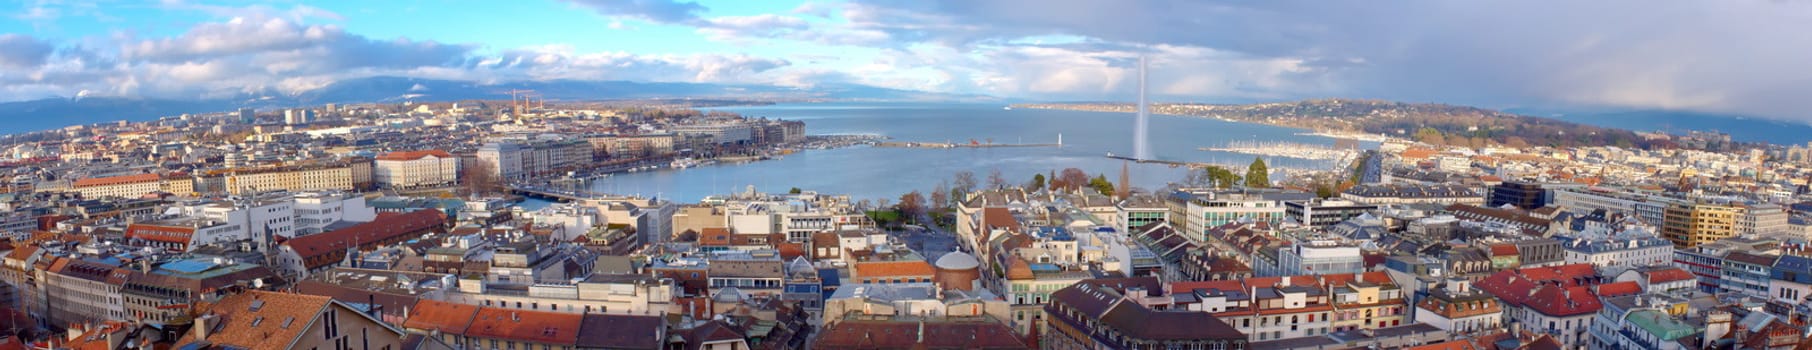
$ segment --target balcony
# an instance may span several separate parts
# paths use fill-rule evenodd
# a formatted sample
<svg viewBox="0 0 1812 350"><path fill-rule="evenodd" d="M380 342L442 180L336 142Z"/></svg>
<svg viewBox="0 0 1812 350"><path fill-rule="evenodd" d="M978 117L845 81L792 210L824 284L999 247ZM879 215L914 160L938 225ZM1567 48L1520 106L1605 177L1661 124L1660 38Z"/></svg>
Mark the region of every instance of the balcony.
<svg viewBox="0 0 1812 350"><path fill-rule="evenodd" d="M1638 345L1638 348L1645 349L1660 349L1660 347L1656 344L1637 334L1627 329L1620 329L1617 333L1622 336L1623 340L1629 341Z"/></svg>

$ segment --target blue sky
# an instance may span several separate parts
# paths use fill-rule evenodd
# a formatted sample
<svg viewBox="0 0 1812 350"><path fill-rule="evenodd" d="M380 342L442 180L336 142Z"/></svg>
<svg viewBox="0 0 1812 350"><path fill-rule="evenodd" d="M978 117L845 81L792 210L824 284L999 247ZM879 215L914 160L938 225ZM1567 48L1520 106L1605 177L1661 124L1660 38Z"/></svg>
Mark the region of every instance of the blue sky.
<svg viewBox="0 0 1812 350"><path fill-rule="evenodd" d="M996 0L687 1L683 0L363 1L260 2L191 0L137 1L21 0L0 4L10 18L0 21L0 102L79 95L183 98L297 93L349 78L393 76L497 82L558 79L763 84L804 87L833 83L1043 100L1127 100L1135 90L1133 64L1140 55L1151 58L1153 94L1166 101L1239 102L1344 97L1509 107L1655 109L1750 115L1807 122L1812 90L1812 35L1812 3L1757 0L1707 1L1406 1Z"/></svg>

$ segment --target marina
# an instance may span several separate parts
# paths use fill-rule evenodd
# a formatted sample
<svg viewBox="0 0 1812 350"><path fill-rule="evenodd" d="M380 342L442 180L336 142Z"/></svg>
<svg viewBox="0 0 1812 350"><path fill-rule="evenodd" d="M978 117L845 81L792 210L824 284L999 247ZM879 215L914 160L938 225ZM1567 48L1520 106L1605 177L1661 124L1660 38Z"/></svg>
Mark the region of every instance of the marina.
<svg viewBox="0 0 1812 350"><path fill-rule="evenodd" d="M1222 147L1202 147L1197 149L1205 151L1249 154L1270 157L1282 157L1311 160L1332 160L1347 159L1357 152L1356 148L1344 148L1337 146L1332 147L1324 145L1296 143L1290 142L1233 141Z"/></svg>

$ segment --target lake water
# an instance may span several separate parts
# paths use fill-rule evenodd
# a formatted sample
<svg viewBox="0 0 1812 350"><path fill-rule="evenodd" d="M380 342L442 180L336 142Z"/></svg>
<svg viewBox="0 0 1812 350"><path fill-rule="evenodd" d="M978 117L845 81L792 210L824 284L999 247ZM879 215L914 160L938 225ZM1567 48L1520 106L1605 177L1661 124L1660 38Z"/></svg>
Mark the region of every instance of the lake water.
<svg viewBox="0 0 1812 350"><path fill-rule="evenodd" d="M804 150L776 160L619 174L593 182L593 191L651 196L688 204L709 195L737 192L752 184L761 192L782 192L794 187L826 193L847 194L860 199L894 199L913 190L928 192L960 171L972 171L984 186L991 171L999 169L1007 180L1017 184L1029 181L1033 175L1074 167L1118 181L1122 161L1104 157L1108 153L1131 155L1133 114L1027 109L1004 110L1001 105L901 104L792 104L767 106L714 108L750 116L805 121L807 134L879 134L896 141L957 142L1036 143L1055 143L1061 133L1063 147L954 148L948 149L857 147L826 150ZM1327 137L1297 135L1305 130L1192 117L1152 115L1150 126L1151 149L1158 159L1241 165L1239 171L1255 157L1242 154L1200 151L1199 147L1222 146L1231 141L1277 141L1331 145L1336 141ZM1131 164L1131 180L1136 188L1156 188L1182 178L1185 170L1157 164ZM1280 158L1266 160L1274 167L1327 168L1331 162Z"/></svg>

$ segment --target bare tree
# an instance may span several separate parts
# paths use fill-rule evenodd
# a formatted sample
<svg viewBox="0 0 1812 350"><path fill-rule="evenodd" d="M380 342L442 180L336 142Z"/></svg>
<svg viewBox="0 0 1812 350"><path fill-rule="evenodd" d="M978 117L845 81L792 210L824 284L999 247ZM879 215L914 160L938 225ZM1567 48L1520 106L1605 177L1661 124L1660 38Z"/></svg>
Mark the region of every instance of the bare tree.
<svg viewBox="0 0 1812 350"><path fill-rule="evenodd" d="M484 195L494 193L500 190L502 185L494 166L482 161L472 163L462 169L460 173L459 179L467 195Z"/></svg>
<svg viewBox="0 0 1812 350"><path fill-rule="evenodd" d="M901 196L898 208L907 221L915 221L919 216L925 212L925 200L924 195L919 191L915 190Z"/></svg>
<svg viewBox="0 0 1812 350"><path fill-rule="evenodd" d="M946 182L941 181L934 190L930 194L931 201L929 206L935 211L940 211L944 209L949 205L950 193L951 192Z"/></svg>
<svg viewBox="0 0 1812 350"><path fill-rule="evenodd" d="M992 169L988 177L988 183L990 188L995 189L1001 189L1009 186L1009 182L1003 175L999 169Z"/></svg>
<svg viewBox="0 0 1812 350"><path fill-rule="evenodd" d="M1060 172L1056 179L1052 180L1051 188L1060 189L1066 191L1073 191L1089 184L1090 178L1085 172L1077 168L1066 168Z"/></svg>
<svg viewBox="0 0 1812 350"><path fill-rule="evenodd" d="M961 193L968 193L974 191L977 185L974 172L969 171L960 171L955 174L954 179L954 191Z"/></svg>

